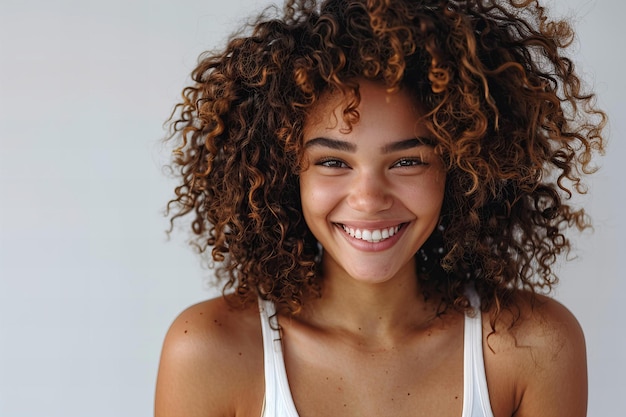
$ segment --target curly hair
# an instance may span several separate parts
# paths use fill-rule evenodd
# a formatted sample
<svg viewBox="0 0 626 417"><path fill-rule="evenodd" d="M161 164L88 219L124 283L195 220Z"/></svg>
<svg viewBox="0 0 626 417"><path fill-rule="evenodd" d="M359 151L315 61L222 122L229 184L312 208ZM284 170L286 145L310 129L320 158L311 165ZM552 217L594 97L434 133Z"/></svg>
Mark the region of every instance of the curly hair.
<svg viewBox="0 0 626 417"><path fill-rule="evenodd" d="M575 37L567 22L548 20L545 9L534 0L493 0L327 0L320 4L313 0L289 0L282 11L268 7L244 33L232 38L222 52L204 53L169 120L170 136L176 147L172 164L182 180L167 208L172 225L179 217L191 214L192 241L220 265L216 274L224 283L224 291L234 290L243 304L260 296L295 314L308 297L320 295L319 258L321 250L302 217L298 179L303 155L303 125L309 112L325 91L337 91L351 98L344 107L344 117L349 124L358 121L359 78L375 80L394 92L403 88L426 107L425 123L448 170L441 224L416 255L420 285L426 295L436 294L443 300L444 310L450 306L462 310L469 306L463 290L472 282L486 308L507 306L516 290L542 291L551 289L557 280L553 267L560 254L569 253L571 245L564 231L569 228L583 229L591 225L584 211L567 203L574 192L585 193L582 175L593 172L592 156L604 150L603 130L606 114L596 107L594 94L587 92L564 51Z"/></svg>

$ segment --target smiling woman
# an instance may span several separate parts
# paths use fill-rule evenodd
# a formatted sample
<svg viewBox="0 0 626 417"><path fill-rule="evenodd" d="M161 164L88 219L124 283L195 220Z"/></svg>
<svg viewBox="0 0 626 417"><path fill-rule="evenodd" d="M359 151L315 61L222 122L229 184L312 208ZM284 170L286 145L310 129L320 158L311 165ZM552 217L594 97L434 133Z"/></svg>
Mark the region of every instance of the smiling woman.
<svg viewBox="0 0 626 417"><path fill-rule="evenodd" d="M173 164L182 179L170 204L173 221L190 213L196 245L220 265L216 275L224 281L224 296L188 308L174 321L163 346L156 396L156 416L455 416L472 417L585 416L587 382L584 338L575 317L559 303L538 293L555 285L554 262L571 248L565 230L590 226L584 212L567 204L573 192L582 190L582 174L591 172L590 161L595 151L603 151L604 113L595 108L593 93L583 91L570 60L562 55L574 35L566 22L552 22L535 1L469 1L289 0L282 14L260 16L247 35L233 38L222 53L204 54L170 124L176 147Z"/></svg>

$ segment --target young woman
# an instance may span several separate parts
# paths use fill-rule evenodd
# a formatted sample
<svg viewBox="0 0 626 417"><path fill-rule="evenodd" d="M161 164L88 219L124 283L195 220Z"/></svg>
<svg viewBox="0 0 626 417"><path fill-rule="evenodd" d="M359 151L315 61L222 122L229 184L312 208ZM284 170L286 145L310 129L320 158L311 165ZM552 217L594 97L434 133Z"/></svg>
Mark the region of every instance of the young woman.
<svg viewBox="0 0 626 417"><path fill-rule="evenodd" d="M178 142L174 163L183 179L171 204L174 219L190 214L196 244L218 264L217 276L224 280L224 296L188 308L174 321L164 343L156 391L156 417L243 416L409 416L586 416L587 387L584 338L576 319L559 303L539 293L555 285L554 265L558 255L570 249L566 228L589 226L584 212L566 203L572 192L582 190L581 175L590 172L593 152L603 150L604 113L594 107L593 95L584 91L563 50L574 36L566 23L549 21L536 1L329 0L322 3L289 0L282 16L260 16L249 35L232 39L224 51L203 56L173 120L173 139Z"/></svg>

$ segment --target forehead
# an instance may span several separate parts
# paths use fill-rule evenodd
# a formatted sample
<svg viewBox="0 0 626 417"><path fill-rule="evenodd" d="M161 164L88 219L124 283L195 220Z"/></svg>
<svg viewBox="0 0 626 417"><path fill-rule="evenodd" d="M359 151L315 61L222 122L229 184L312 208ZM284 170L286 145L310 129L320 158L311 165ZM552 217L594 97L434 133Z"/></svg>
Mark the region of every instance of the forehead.
<svg viewBox="0 0 626 417"><path fill-rule="evenodd" d="M347 133L355 129L376 130L382 128L408 131L407 135L418 126L418 121L424 113L422 104L405 90L390 92L384 84L361 79L359 83L359 101L354 94L337 91L326 92L321 95L319 100L310 110L305 120L304 128L305 138L313 134L319 134L326 130L333 130Z"/></svg>

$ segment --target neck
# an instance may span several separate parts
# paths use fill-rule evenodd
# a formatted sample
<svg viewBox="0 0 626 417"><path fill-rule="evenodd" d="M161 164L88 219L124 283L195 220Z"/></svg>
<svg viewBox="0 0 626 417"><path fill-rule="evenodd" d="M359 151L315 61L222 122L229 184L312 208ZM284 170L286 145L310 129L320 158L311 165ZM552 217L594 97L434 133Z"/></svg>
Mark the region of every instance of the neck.
<svg viewBox="0 0 626 417"><path fill-rule="evenodd" d="M322 282L322 298L310 301L303 311L303 318L317 327L337 330L345 333L358 335L364 339L393 341L407 334L407 331L415 331L427 327L436 316L436 303L431 300L425 300L420 289L414 265L409 265L392 279L384 282L374 283L360 281L349 276L342 271L326 270Z"/></svg>

